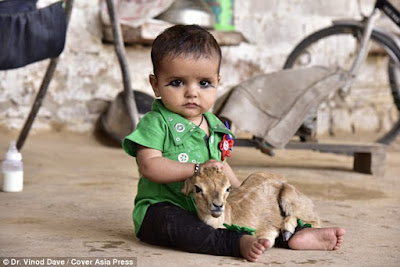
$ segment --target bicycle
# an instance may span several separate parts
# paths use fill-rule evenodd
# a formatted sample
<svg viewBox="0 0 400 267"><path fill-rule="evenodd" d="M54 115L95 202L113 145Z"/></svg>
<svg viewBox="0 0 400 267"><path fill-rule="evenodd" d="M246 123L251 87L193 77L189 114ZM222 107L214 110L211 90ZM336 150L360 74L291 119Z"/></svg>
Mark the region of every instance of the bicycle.
<svg viewBox="0 0 400 267"><path fill-rule="evenodd" d="M385 118L391 118L391 125L384 132L380 131L380 137L374 140L379 143L389 144L395 140L400 131L400 41L397 36L375 25L380 12L389 17L400 28L400 12L387 0L376 0L372 13L368 16L363 15L361 20L354 19L333 21L332 25L317 31L306 37L299 43L295 47L288 57L284 65L283 69L306 67L317 65L333 67L337 66L348 71L351 77L338 92L338 97L331 98L331 104L336 105L343 101L353 102L352 108L356 109L362 106L359 101L363 95L362 87L365 77L359 78L368 71L366 63L368 54L374 56L383 55L384 64L375 64L378 76L382 71L387 72L388 82L378 85L387 89L386 93L382 90L376 92L375 101L383 97L393 97L393 105L389 107L375 103L375 108L390 115ZM299 135L302 141L307 141L315 131L316 119L316 111L313 111L299 129ZM364 140L357 135L357 141ZM370 49L372 43L376 48ZM361 11L360 1L358 1L359 7ZM374 75L370 75L373 80ZM358 90L358 94L353 92Z"/></svg>

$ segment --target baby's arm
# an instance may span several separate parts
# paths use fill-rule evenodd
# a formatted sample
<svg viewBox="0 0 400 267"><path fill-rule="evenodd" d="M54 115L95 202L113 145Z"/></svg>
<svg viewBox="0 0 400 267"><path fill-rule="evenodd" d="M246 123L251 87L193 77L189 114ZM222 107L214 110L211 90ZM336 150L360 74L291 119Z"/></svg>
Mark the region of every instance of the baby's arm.
<svg viewBox="0 0 400 267"><path fill-rule="evenodd" d="M162 152L158 150L138 145L137 154L137 161L141 174L148 179L154 182L159 183L169 183L183 181L193 175L195 168L195 164L191 163L183 163L166 158L162 156Z"/></svg>
<svg viewBox="0 0 400 267"><path fill-rule="evenodd" d="M190 177L194 174L195 166L193 163L183 163L163 157L161 151L138 145L137 154L137 160L140 171L145 178L157 183L169 183L183 181ZM227 162L223 163L213 159L202 164L202 166L213 167L217 167L224 170L231 183L232 187L237 188L241 184Z"/></svg>
<svg viewBox="0 0 400 267"><path fill-rule="evenodd" d="M234 173L230 166L226 161L224 164L224 165L223 169L228 177L230 181L232 187L234 188L238 188L241 184L241 183Z"/></svg>
<svg viewBox="0 0 400 267"><path fill-rule="evenodd" d="M201 166L208 167L216 167L223 170L229 179L232 187L234 188L238 188L241 184L241 183L236 176L228 163L226 162L223 163L217 160L213 159L209 160L203 164L201 164Z"/></svg>

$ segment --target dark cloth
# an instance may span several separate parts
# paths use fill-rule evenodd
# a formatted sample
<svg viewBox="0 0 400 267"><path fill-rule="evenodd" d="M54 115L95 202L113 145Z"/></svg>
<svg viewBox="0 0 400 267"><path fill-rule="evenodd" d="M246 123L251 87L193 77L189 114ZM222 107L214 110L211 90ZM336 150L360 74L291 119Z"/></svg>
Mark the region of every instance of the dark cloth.
<svg viewBox="0 0 400 267"><path fill-rule="evenodd" d="M245 233L240 233L225 229L215 229L201 221L198 217L187 211L168 202L162 202L149 206L138 234L138 238L147 243L160 246L176 248L184 251L198 253L223 256L241 257L240 250L240 239ZM279 247L288 248L288 242L283 241L281 236L276 239L275 246Z"/></svg>
<svg viewBox="0 0 400 267"><path fill-rule="evenodd" d="M6 0L0 2L0 70L6 70L21 67L31 63L49 58L58 57L64 48L66 33L66 17L61 1L41 9L36 9L36 0Z"/></svg>
<svg viewBox="0 0 400 267"><path fill-rule="evenodd" d="M138 236L141 240L150 244L176 248L184 251L198 253L225 256L241 257L240 250L240 238L244 233L233 232L226 229L215 229L201 221L198 217L187 211L168 202L163 202L154 204L149 207L138 234Z"/></svg>
<svg viewBox="0 0 400 267"><path fill-rule="evenodd" d="M5 0L0 2L0 14L14 14L22 12L27 12L36 10L36 4L37 0Z"/></svg>

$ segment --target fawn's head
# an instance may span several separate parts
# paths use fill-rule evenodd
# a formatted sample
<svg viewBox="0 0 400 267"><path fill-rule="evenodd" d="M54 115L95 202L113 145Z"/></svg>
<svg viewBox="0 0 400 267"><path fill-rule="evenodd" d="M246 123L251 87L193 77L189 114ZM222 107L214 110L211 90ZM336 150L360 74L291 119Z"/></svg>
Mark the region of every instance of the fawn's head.
<svg viewBox="0 0 400 267"><path fill-rule="evenodd" d="M226 200L229 194L231 187L230 183L228 178L223 171L213 167L202 167L197 174L190 178L185 181L184 185L181 190L183 194L188 196L193 192L194 197L197 207L199 215L210 215L216 218L220 216L224 212L225 208Z"/></svg>

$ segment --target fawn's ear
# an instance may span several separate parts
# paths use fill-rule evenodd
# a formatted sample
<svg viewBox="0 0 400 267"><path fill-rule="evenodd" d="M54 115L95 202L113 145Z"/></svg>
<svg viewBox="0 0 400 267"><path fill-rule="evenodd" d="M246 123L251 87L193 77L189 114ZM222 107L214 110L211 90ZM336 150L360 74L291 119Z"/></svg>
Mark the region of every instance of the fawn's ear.
<svg viewBox="0 0 400 267"><path fill-rule="evenodd" d="M192 192L193 194L194 188L195 178L193 177L189 177L191 178L186 179L183 186L182 185L181 192L187 196L189 196Z"/></svg>

